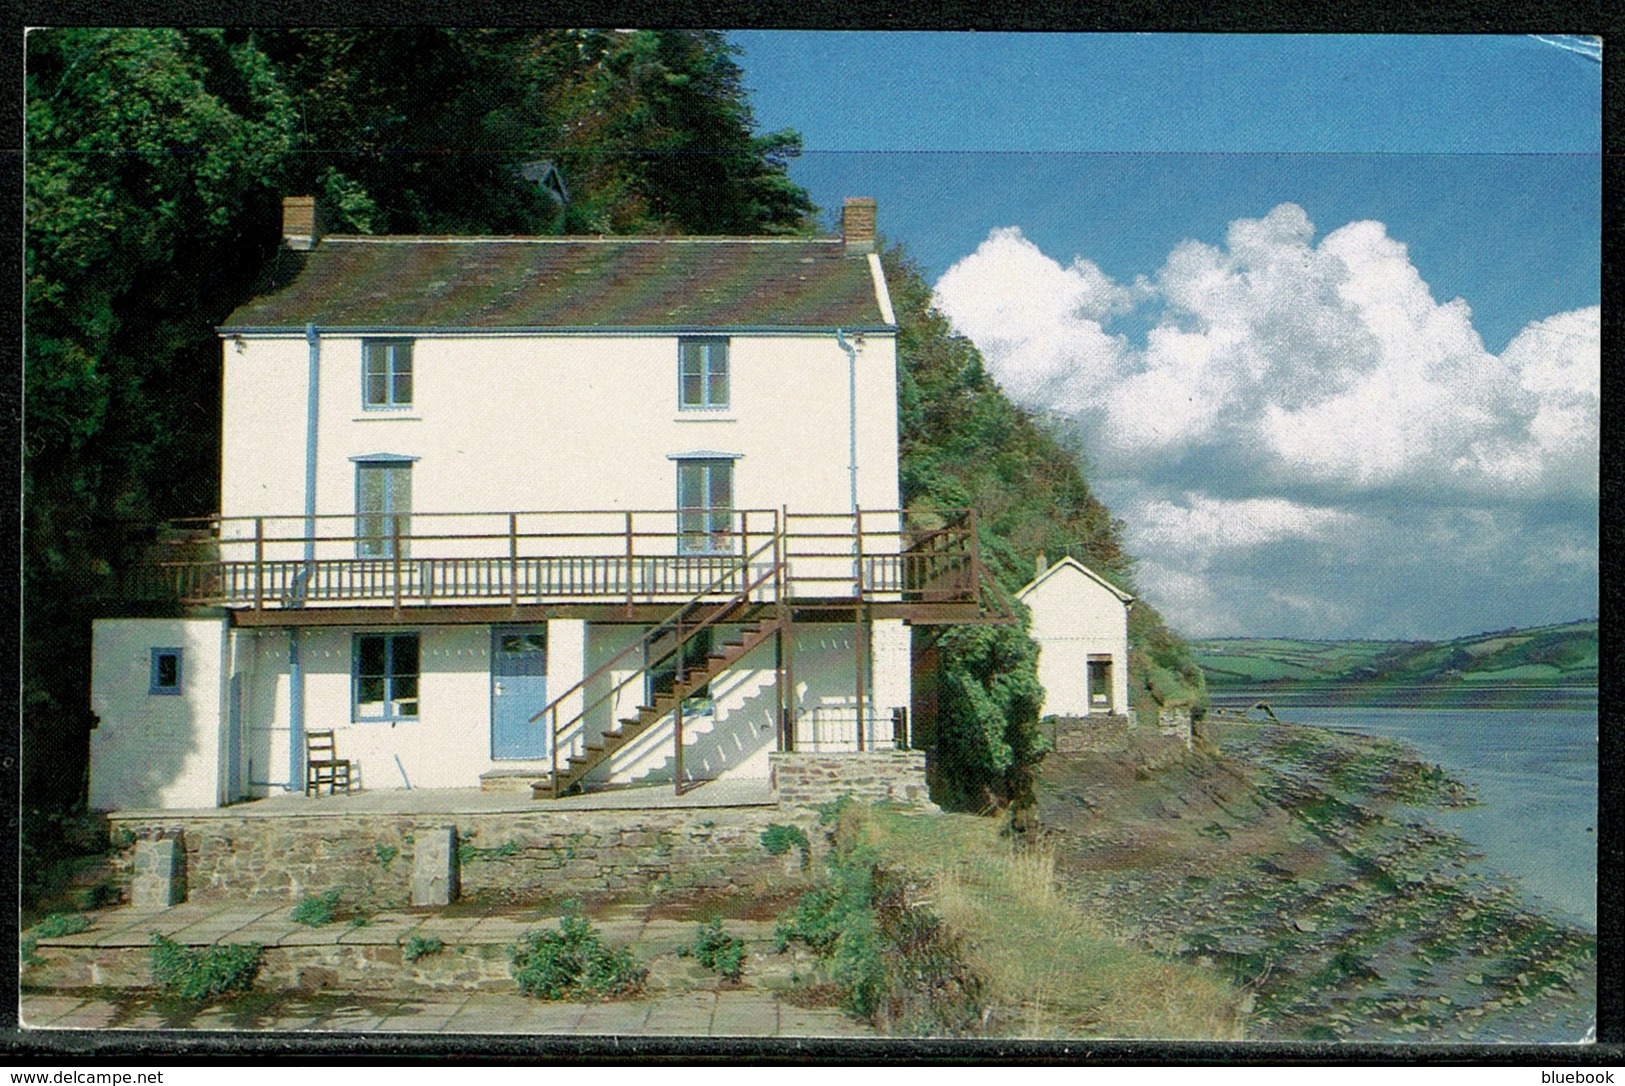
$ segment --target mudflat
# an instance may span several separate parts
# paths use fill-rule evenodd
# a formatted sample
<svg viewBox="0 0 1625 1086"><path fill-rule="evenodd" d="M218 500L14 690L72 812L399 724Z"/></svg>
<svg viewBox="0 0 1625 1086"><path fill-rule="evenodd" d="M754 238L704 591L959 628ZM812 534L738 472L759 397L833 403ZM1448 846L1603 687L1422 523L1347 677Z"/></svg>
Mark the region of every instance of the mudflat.
<svg viewBox="0 0 1625 1086"><path fill-rule="evenodd" d="M1577 1041L1595 1022L1596 940L1590 932L1531 910L1509 884L1486 870L1469 844L1429 823L1429 810L1476 802L1469 789L1403 743L1296 724L1228 722L1210 731L1210 745L1179 758L1151 758L1135 753L1048 756L1038 783L1038 818L1068 893L1127 937L1159 953L1213 963L1254 996L1247 1036L1271 1040L1428 1041Z"/></svg>

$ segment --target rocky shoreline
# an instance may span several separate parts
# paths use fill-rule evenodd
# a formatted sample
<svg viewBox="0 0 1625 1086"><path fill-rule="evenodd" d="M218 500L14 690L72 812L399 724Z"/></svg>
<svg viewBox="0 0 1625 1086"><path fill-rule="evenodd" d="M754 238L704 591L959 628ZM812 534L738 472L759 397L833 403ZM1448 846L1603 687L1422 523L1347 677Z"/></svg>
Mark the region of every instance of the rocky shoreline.
<svg viewBox="0 0 1625 1086"><path fill-rule="evenodd" d="M1596 942L1594 934L1530 909L1514 887L1486 870L1472 845L1428 823L1428 810L1474 803L1469 788L1398 741L1287 723L1225 722L1198 751L1168 762L1134 752L1047 757L1038 784L1038 817L1064 883L1079 905L1108 920L1123 935L1161 954L1211 963L1252 997L1249 1037L1276 1040L1488 1042L1580 1041L1595 1020Z"/></svg>

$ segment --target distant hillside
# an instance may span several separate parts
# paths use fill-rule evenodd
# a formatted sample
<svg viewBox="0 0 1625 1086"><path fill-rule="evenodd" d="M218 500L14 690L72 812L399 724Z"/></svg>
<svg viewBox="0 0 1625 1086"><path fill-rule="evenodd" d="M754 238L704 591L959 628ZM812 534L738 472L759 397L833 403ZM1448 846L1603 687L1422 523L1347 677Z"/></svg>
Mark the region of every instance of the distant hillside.
<svg viewBox="0 0 1625 1086"><path fill-rule="evenodd" d="M1264 682L1286 685L1357 682L1430 683L1479 682L1519 682L1595 684L1598 666L1598 624L1594 620L1534 628L1501 630L1443 642L1407 641L1316 641L1278 638L1237 638L1193 640L1191 646L1210 686L1255 686Z"/></svg>

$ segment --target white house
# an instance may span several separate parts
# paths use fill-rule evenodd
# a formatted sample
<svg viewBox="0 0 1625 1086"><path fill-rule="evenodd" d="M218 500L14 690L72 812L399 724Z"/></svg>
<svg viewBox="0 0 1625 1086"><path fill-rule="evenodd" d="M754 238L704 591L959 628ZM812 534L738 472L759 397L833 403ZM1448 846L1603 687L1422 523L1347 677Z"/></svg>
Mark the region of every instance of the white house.
<svg viewBox="0 0 1625 1086"><path fill-rule="evenodd" d="M875 242L874 201L849 199L838 239L322 236L309 198L289 198L270 287L224 322L220 513L168 527L150 580L178 617L98 620L94 633L91 805L99 809L211 806L304 787L308 732L330 730L366 789L540 784L539 793L606 784L766 775L769 750L886 748L905 735L910 695L910 623L975 621L986 613L969 514L904 515L898 504L895 320Z"/></svg>
<svg viewBox="0 0 1625 1086"><path fill-rule="evenodd" d="M1039 646L1038 675L1045 692L1043 715L1070 716L1129 713L1127 619L1134 598L1070 557L1065 557L1043 570L1016 595L1031 611L1031 636Z"/></svg>

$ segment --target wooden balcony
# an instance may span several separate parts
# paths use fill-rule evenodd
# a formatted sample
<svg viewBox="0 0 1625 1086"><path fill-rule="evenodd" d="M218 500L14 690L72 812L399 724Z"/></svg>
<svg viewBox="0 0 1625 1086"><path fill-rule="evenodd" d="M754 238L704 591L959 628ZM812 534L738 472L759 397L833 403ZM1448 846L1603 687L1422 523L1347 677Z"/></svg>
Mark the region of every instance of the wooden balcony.
<svg viewBox="0 0 1625 1086"><path fill-rule="evenodd" d="M613 608L630 620L694 599L725 598L760 580L761 570L782 565L782 572L752 589L753 602L805 609L867 607L874 615L938 615L937 621L974 621L986 609L988 580L977 559L974 513L966 510L805 514L773 510L597 510L571 511L296 517L209 517L168 524L133 587L133 595L187 605L229 607L247 622L333 621L326 609L387 608L395 613L435 608L443 620L461 620L446 610L467 608L467 621L481 621L505 607L509 616L550 607L551 613L608 614Z"/></svg>

